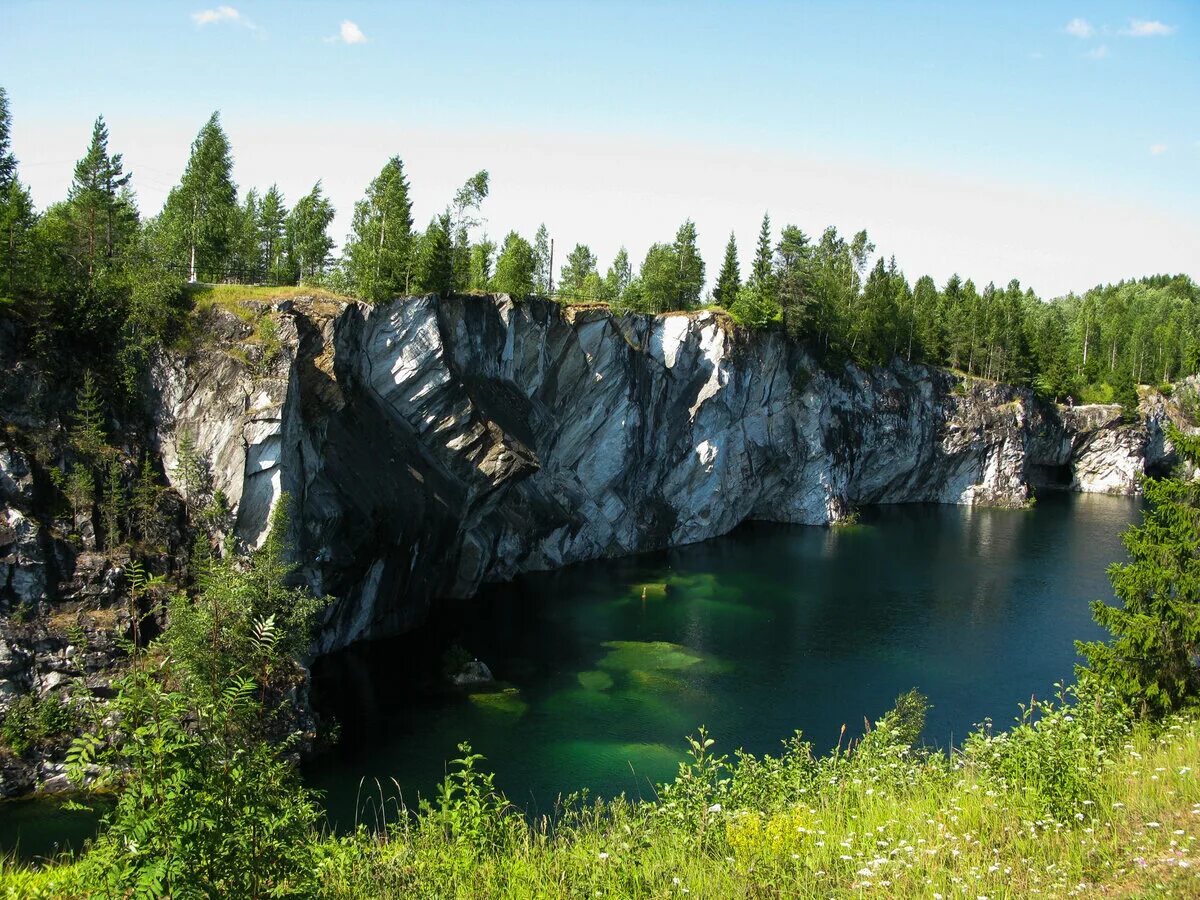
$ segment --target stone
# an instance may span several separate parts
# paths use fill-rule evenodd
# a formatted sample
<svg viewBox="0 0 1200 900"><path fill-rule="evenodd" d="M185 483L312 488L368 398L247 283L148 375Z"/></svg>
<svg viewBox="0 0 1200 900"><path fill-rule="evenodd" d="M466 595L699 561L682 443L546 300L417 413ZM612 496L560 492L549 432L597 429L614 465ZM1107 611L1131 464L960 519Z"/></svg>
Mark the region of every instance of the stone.
<svg viewBox="0 0 1200 900"><path fill-rule="evenodd" d="M493 674L487 665L479 660L475 659L466 663L455 673L451 677L452 683L458 686L470 686L489 683L494 681Z"/></svg>
<svg viewBox="0 0 1200 900"><path fill-rule="evenodd" d="M180 436L187 430L212 466L214 484L235 504L237 537L248 548L262 544L273 507L285 491L292 499L291 540L301 576L316 593L334 596L315 651L413 628L440 597L469 597L485 582L507 580L520 573L694 542L726 533L747 518L823 526L867 504L921 501L1025 507L1036 488L1132 493L1148 464L1165 465L1171 456L1162 431L1172 412L1164 402L1146 400L1141 423L1124 425L1117 406L1058 408L1023 390L898 361L884 368L826 370L782 333L738 330L721 312L629 315L498 297L412 297L371 305L299 298L266 309L278 321L282 350L264 372L231 346L190 359L164 357L155 371L157 434L169 479Z"/></svg>

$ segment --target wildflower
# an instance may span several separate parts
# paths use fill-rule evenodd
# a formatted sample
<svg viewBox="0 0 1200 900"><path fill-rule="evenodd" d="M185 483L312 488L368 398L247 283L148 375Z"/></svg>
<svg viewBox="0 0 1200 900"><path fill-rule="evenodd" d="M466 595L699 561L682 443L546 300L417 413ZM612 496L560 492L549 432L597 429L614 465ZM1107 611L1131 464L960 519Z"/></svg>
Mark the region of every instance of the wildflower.
<svg viewBox="0 0 1200 900"><path fill-rule="evenodd" d="M715 803L709 807L707 811L710 813L718 813L722 811L722 807L720 803Z"/></svg>
<svg viewBox="0 0 1200 900"><path fill-rule="evenodd" d="M1145 823L1145 827L1153 828L1157 828L1161 827L1160 823L1152 821Z"/></svg>
<svg viewBox="0 0 1200 900"><path fill-rule="evenodd" d="M598 853L598 858L602 861L609 859L609 853L602 851Z"/></svg>

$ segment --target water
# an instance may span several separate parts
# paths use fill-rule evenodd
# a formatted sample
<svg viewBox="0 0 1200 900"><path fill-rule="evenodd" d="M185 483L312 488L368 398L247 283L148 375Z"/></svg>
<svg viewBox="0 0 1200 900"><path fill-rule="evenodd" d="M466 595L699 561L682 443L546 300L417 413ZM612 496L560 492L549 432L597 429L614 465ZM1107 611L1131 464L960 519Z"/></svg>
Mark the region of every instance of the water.
<svg viewBox="0 0 1200 900"><path fill-rule="evenodd" d="M670 778L682 756L683 736L705 723L723 750L772 751L797 728L822 749L836 744L843 723L852 733L887 710L898 693L917 686L933 703L924 738L942 746L958 741L985 716L1006 725L1032 693L1046 697L1055 681L1071 678L1076 660L1073 641L1103 636L1091 619L1088 601L1112 598L1104 568L1125 555L1118 535L1138 514L1137 500L1052 493L1029 512L926 505L867 509L859 526L831 529L752 523L723 538L663 553L580 565L488 588L473 600L448 610L417 635L355 647L322 661L315 671L314 696L318 708L341 723L340 744L307 766L308 782L324 792L331 823L341 828L377 818L378 799L401 792L407 802L432 794L459 742L469 740L510 798L535 813L549 811L558 795L585 787L596 793L651 796L653 783ZM455 643L486 661L506 689L470 694L439 687L441 654Z"/></svg>
<svg viewBox="0 0 1200 900"><path fill-rule="evenodd" d="M1112 597L1104 568L1125 555L1118 534L1139 515L1137 500L1052 493L1029 512L928 505L865 510L861 526L831 529L751 523L726 537L664 553L586 564L489 588L405 638L360 645L321 661L314 671L314 702L341 725L340 743L305 767L308 782L324 792L330 821L342 828L378 817L368 798L402 794L409 803L432 794L459 742L469 740L510 798L536 813L550 810L557 795L585 787L602 794L652 795L652 783L670 778L682 756L683 736L705 723L724 750L772 751L797 728L822 749L836 744L843 722L852 732L887 709L896 695L916 685L932 699L926 740L945 746L987 716L1006 724L1031 694L1046 696L1055 680L1071 677L1076 659L1072 640L1102 636L1091 620L1088 601ZM94 817L37 800L0 804L0 850L31 858L78 845L94 828ZM445 689L440 673L443 652L455 642L485 660L509 689L471 695Z"/></svg>

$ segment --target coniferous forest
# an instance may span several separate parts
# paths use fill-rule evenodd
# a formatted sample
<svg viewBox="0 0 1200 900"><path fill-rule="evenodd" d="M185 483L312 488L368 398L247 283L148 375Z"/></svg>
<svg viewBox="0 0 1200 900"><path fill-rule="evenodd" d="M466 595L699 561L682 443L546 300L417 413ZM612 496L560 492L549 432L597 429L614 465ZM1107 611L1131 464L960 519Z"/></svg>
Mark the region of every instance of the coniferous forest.
<svg viewBox="0 0 1200 900"><path fill-rule="evenodd" d="M481 212L491 187L487 170L474 174L422 228L414 216L408 176L400 156L389 157L353 209L352 229L336 259L329 227L335 213L318 177L309 193L289 202L275 185L239 190L233 179L234 151L216 113L199 129L185 168L160 211L138 210L135 175L127 170L101 116L76 166L67 197L43 210L35 209L11 149L8 97L0 90L0 217L4 237L0 289L5 308L29 322L43 360L71 361L71 379L88 369L106 373L105 394L129 399L154 343L178 341L187 330L188 282L308 285L370 302L420 293L501 292L517 297L548 296L566 303L601 302L621 311L656 313L719 306L744 327L782 329L830 363L884 364L894 358L948 367L978 377L1032 387L1048 396L1088 402L1129 402L1135 384L1164 384L1200 372L1200 288L1185 276L1162 275L1101 286L1060 298L1041 298L1017 280L982 285L957 273L939 285L930 276L905 272L897 258L879 250L865 231L845 236L832 227L810 235L792 223L777 228L766 213L748 259L731 233L719 267L707 265L698 252L696 226L690 219L647 250L637 269L624 247L606 267L584 242L573 245L556 272L550 272L550 235L543 225L531 239L510 231L497 243L484 231Z"/></svg>

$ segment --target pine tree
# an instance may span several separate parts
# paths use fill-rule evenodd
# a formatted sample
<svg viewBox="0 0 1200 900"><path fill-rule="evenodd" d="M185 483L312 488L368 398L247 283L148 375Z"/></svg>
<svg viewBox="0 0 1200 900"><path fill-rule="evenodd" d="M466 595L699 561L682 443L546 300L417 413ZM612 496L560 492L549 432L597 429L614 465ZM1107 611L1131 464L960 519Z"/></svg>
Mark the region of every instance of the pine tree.
<svg viewBox="0 0 1200 900"><path fill-rule="evenodd" d="M169 194L161 215L163 229L168 238L168 247L174 259L186 267L191 281L196 281L200 274L223 273L235 240L238 219L237 189L232 179L232 159L229 141L220 124L218 113L214 112L193 143L190 156L180 183Z"/></svg>
<svg viewBox="0 0 1200 900"><path fill-rule="evenodd" d="M366 197L355 205L351 236L345 248L347 270L357 295L373 303L410 292L415 258L415 242L409 186L400 156L393 156L367 188Z"/></svg>
<svg viewBox="0 0 1200 900"><path fill-rule="evenodd" d="M1114 636L1110 642L1077 643L1091 670L1143 712L1162 714L1178 710L1200 695L1200 481L1178 477L1147 478L1142 482L1147 505L1140 525L1130 527L1122 537L1131 561L1110 565L1108 573L1120 605L1115 607L1099 601L1092 604L1094 619ZM1170 426L1167 434L1182 459L1200 467L1200 436L1187 436Z"/></svg>
<svg viewBox="0 0 1200 900"><path fill-rule="evenodd" d="M805 336L811 323L811 299L808 292L807 269L810 252L808 236L797 226L787 225L782 229L780 241L775 250L775 281L777 302L789 334L797 338Z"/></svg>
<svg viewBox="0 0 1200 900"><path fill-rule="evenodd" d="M725 250L724 257L713 294L713 299L715 303L727 309L736 301L741 286L740 271L735 234L731 231Z"/></svg>
<svg viewBox="0 0 1200 900"><path fill-rule="evenodd" d="M72 510L74 522L78 525L81 519L90 518L95 492L95 481L89 467L84 465L75 465L71 469L66 481L65 491Z"/></svg>
<svg viewBox="0 0 1200 900"><path fill-rule="evenodd" d="M143 540L152 544L157 543L161 536L162 524L159 509L159 500L163 489L159 485L148 455L144 460L133 490L132 503L132 515L138 532Z"/></svg>
<svg viewBox="0 0 1200 900"><path fill-rule="evenodd" d="M109 260L130 240L137 225L137 216L126 190L132 175L124 172L121 154L108 154L108 130L102 116L95 121L89 147L84 157L76 164L67 202L67 214L72 233L70 257L77 261L89 283L95 276L97 267Z"/></svg>

